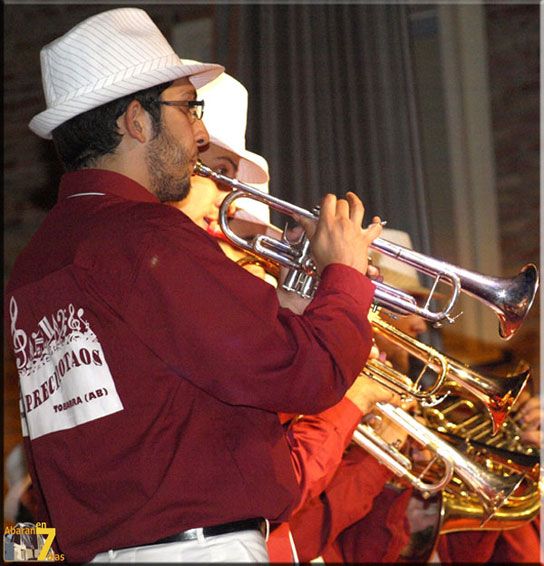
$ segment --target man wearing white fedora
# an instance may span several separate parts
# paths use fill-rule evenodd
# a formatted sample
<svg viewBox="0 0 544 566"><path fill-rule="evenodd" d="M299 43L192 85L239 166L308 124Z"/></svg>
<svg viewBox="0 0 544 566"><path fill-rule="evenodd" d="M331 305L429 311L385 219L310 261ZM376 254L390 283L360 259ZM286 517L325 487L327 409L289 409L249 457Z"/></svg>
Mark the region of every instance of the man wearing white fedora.
<svg viewBox="0 0 544 566"><path fill-rule="evenodd" d="M14 266L5 294L6 324L20 379L22 428L29 467L38 500L38 519L56 530L55 547L71 562L163 562L266 561L267 557L262 531L264 520L285 521L300 495L276 412L315 413L336 403L355 379L371 348L371 331L366 317L375 287L365 276L368 244L381 233L377 217L371 228L360 230L365 208L353 193L342 199L326 195L317 225L306 223L322 282L314 300L301 316L280 307L274 290L225 258L214 240L180 212L163 203L186 197L196 159L209 140L196 90L222 72L223 67L181 61L147 14L138 8L120 8L93 15L41 50L42 76L47 108L32 120L29 127L43 138L51 138L67 171L60 183L58 201Z"/></svg>

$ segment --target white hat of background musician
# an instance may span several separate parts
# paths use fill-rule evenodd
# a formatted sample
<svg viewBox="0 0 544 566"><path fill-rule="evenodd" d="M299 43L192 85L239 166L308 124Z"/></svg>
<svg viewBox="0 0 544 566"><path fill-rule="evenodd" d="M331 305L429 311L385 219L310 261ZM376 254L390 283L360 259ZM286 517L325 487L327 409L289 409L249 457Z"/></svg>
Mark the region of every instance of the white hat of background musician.
<svg viewBox="0 0 544 566"><path fill-rule="evenodd" d="M227 73L224 73L198 90L197 97L205 101L203 121L208 131L210 143L232 152L239 157L239 161L236 176L238 180L251 185L265 193L269 193L269 167L265 158L246 149L245 135L247 124L248 92L242 84ZM257 224L270 224L270 210L267 205L254 199L244 199L237 200L235 217Z"/></svg>
<svg viewBox="0 0 544 566"><path fill-rule="evenodd" d="M57 127L78 115L114 100L150 87L185 77L198 89L221 74L224 69L221 65L187 62L179 58L163 35L145 11L138 8L118 8L96 14L75 26L65 34L42 48L40 52L42 79L47 109L34 117L29 124L30 129L42 138L51 139L51 132Z"/></svg>
<svg viewBox="0 0 544 566"><path fill-rule="evenodd" d="M369 250L373 265L379 268L380 274L383 278L384 283L414 295L425 296L429 294L430 290L422 285L419 279L418 273L415 268L389 256L380 253L373 250ZM398 230L383 228L381 238L409 249L413 249L412 241L408 233Z"/></svg>
<svg viewBox="0 0 544 566"><path fill-rule="evenodd" d="M246 136L248 97L248 91L242 84L227 73L224 73L217 78L198 89L198 98L205 101L203 121L208 131L211 143L233 152L241 158L238 166L237 179L245 183L256 184L267 183L269 179L267 162L262 157L246 149Z"/></svg>

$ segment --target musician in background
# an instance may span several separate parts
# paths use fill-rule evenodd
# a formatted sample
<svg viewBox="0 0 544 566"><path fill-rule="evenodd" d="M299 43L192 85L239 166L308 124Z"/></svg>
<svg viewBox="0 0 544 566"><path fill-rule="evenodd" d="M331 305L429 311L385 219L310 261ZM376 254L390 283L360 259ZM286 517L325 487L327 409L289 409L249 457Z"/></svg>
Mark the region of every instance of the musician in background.
<svg viewBox="0 0 544 566"><path fill-rule="evenodd" d="M368 414L377 400L399 404L399 398L370 378L360 375L339 403L318 415L292 415L280 414L280 420L284 423L292 461L301 489L299 507L322 492L342 460L343 451L350 441L354 429L364 414ZM220 110L206 113L204 121L210 135L209 148L200 155L204 164L228 176L247 183L263 178L259 173L267 170L266 160L246 149L244 137L247 102L247 92L241 84L225 73L217 79L198 91L198 95L206 100L206 107ZM261 262L248 256L245 251L237 249L226 240L218 224L218 212L227 191L209 178L193 177L190 193L186 199L171 204L185 213L198 225L217 238L225 254L261 278L269 276ZM241 231L263 233L269 230L269 207L254 205L255 201L243 199L243 208L231 209L232 221ZM287 522L274 526L267 543L271 562L292 562L297 560L297 551L293 545ZM281 305L299 313L303 312L309 301L282 290L280 285L277 290ZM393 440L405 437L404 432L384 423L385 435ZM234 127L230 127L230 136L223 140L222 135L228 122L243 124L237 139L232 134ZM375 481L370 473L368 493L372 497ZM221 107L214 103L222 101L229 109L227 120ZM259 188L267 192L269 187L260 183ZM377 476L385 470L377 469ZM278 285L269 278L270 283Z"/></svg>
<svg viewBox="0 0 544 566"><path fill-rule="evenodd" d="M338 470L322 494L294 513L290 520L290 524L301 561L306 562L320 556L326 562L366 563L395 562L409 539L409 526L405 514L411 495L411 488L400 487L393 480L394 474L361 447L350 445ZM371 251L372 262L379 270L384 282L410 293L421 302L427 297L429 290L421 285L416 270L412 267ZM410 360L406 350L376 333L375 338L382 360L403 374L409 374ZM382 308L380 316L414 339L427 330L426 321L417 315L390 316ZM411 243L408 233L384 228L382 235L384 239L411 248ZM378 432L388 443L401 448L406 438L405 434L393 438L378 427Z"/></svg>

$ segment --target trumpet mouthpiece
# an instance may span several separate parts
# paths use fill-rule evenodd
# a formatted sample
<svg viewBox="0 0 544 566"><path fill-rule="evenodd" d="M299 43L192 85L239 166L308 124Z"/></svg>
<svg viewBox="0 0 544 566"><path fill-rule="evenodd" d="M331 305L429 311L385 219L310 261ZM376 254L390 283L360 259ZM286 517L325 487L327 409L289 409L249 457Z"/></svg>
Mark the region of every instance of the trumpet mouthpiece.
<svg viewBox="0 0 544 566"><path fill-rule="evenodd" d="M201 160L197 160L193 170L193 174L199 175L205 177L210 177L212 173L212 170L208 167L203 164Z"/></svg>

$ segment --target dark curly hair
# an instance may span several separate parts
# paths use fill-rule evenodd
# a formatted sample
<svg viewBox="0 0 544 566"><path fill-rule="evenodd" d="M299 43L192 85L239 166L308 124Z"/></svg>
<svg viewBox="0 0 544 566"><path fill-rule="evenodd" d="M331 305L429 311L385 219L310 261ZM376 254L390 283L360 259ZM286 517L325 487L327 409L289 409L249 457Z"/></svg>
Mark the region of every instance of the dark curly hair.
<svg viewBox="0 0 544 566"><path fill-rule="evenodd" d="M120 142L122 137L117 128L117 120L126 110L131 101L138 100L142 106L150 115L155 136L159 134L161 129L161 106L151 103L160 98L161 93L173 83L168 82L136 92L80 114L76 116L54 129L52 133L53 140L58 157L66 171L73 171L88 167L92 167L97 159L109 153L113 153Z"/></svg>

